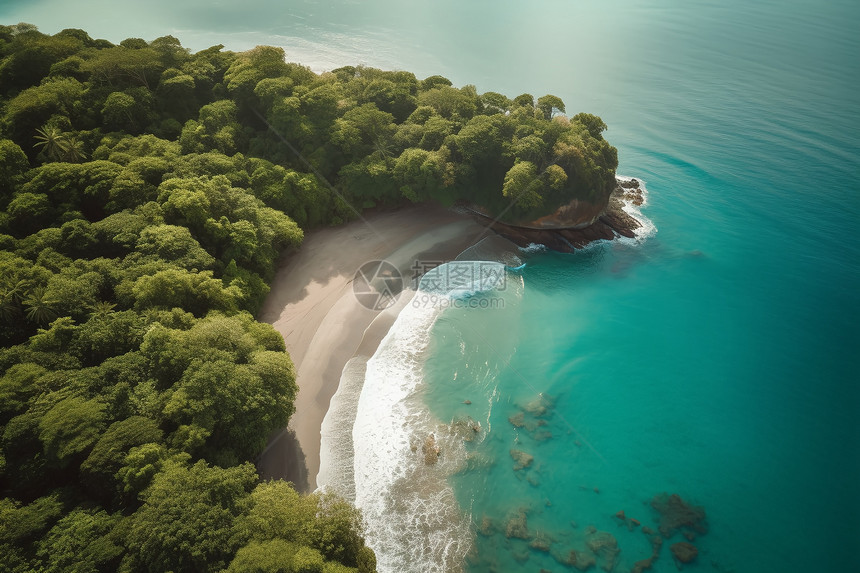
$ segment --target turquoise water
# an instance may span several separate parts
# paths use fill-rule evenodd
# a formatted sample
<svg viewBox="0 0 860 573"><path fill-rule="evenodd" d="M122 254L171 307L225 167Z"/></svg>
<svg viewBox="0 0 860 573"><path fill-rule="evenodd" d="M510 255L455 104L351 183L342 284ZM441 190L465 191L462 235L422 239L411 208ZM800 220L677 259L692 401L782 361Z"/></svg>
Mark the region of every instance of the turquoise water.
<svg viewBox="0 0 860 573"><path fill-rule="evenodd" d="M855 355L860 346L860 250L856 236L860 214L860 5L855 1L694 2L677 0L584 2L437 1L311 2L91 2L73 7L59 0L3 1L0 22L30 21L48 33L75 26L115 41L173 33L194 49L218 43L240 50L262 42L284 45L289 55L318 69L355 62L447 76L457 84L472 83L481 91L553 93L565 99L568 111L600 114L610 127L606 137L619 148L620 172L646 180L650 202L642 211L660 230L641 244L603 244L576 255L526 254L521 289L506 293L504 310L448 309L435 322L424 358L425 400L442 421L466 413L483 423L482 438L465 446L496 464L457 473L450 481L462 510L479 523L484 515L502 523L509 512L527 506L529 527L552 534L554 551L580 547L588 524L615 534L621 549L616 571L625 571L650 551L645 535L619 526L611 516L620 510L653 527L647 500L661 492L675 492L706 509L710 532L695 541L702 553L691 571L851 571L860 568L853 550L860 535L860 394ZM565 570L550 556L497 534L477 537L470 571L514 571ZM539 442L506 420L540 391L556 399L546 427L553 437ZM509 450L516 447L534 455L534 469L513 471ZM653 571L676 570L665 546Z"/></svg>

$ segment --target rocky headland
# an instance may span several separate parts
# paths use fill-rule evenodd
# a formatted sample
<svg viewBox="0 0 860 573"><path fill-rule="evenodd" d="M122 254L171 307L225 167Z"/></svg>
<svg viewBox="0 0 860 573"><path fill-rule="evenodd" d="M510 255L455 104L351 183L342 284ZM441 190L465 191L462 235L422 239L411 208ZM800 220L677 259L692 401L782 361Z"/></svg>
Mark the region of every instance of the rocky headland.
<svg viewBox="0 0 860 573"><path fill-rule="evenodd" d="M480 223L486 225L497 233L521 247L538 244L559 252L570 253L583 248L594 241L609 240L619 237L635 238L635 232L642 224L624 210L625 205L641 206L645 199L640 183L637 179L617 179L616 186L605 204L596 204L575 200L561 207L552 214L533 221L515 225L498 222L477 208L471 208L470 212L478 219Z"/></svg>

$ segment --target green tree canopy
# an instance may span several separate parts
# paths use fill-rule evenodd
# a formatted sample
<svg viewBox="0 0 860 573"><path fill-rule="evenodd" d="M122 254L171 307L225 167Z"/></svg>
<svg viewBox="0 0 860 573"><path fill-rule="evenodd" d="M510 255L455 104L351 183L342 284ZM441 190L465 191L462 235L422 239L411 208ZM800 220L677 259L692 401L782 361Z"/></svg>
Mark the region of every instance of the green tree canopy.
<svg viewBox="0 0 860 573"><path fill-rule="evenodd" d="M161 60L159 52L143 43L143 45L136 45L127 42L122 45L95 51L84 65L84 70L90 74L92 82L112 88L144 87L148 89L154 89L157 85L159 75L167 67Z"/></svg>
<svg viewBox="0 0 860 573"><path fill-rule="evenodd" d="M26 155L20 147L12 141L7 139L2 139L0 142L0 205L5 205L4 199L9 196L13 192L25 173L29 168L28 160Z"/></svg>
<svg viewBox="0 0 860 573"><path fill-rule="evenodd" d="M371 573L376 567L373 552L363 544L359 513L342 501L326 495L302 496L283 483L260 484L248 463L262 451L271 432L284 428L295 408L295 374L280 333L255 321L282 252L301 246L304 228L338 224L373 206L396 207L408 202L462 203L512 223L528 223L576 200L602 205L614 187L618 152L602 137L607 127L599 117L581 112L568 120L560 97L479 93L475 86L455 87L448 78L350 65L320 75L300 64L286 62L283 49L266 46L235 54L218 45L192 54L173 36L125 39L118 46L73 28L49 36L24 23L0 27L0 491L0 567L22 571L176 571L268 570Z"/></svg>
<svg viewBox="0 0 860 573"><path fill-rule="evenodd" d="M556 96L552 95L545 95L537 99L537 107L543 114L544 118L548 120L552 118L555 113L565 113L565 106L562 100Z"/></svg>
<svg viewBox="0 0 860 573"><path fill-rule="evenodd" d="M258 46L253 49L238 55L223 76L228 92L243 105L252 105L256 102L252 98L257 84L264 79L281 77L287 74L288 70L283 49L269 46Z"/></svg>
<svg viewBox="0 0 860 573"><path fill-rule="evenodd" d="M102 509L75 509L63 517L38 544L37 554L45 565L43 570L47 573L60 573L72 570L84 573L96 573L117 567L124 552L120 530L122 519L121 515L109 515Z"/></svg>
<svg viewBox="0 0 860 573"><path fill-rule="evenodd" d="M154 421L140 416L133 416L113 423L98 440L86 459L81 465L81 480L86 488L92 491L95 497L111 502L116 498L118 492L117 481L117 474L124 465L130 449L148 443L156 443L162 441L162 432Z"/></svg>
<svg viewBox="0 0 860 573"><path fill-rule="evenodd" d="M180 571L214 572L225 568L242 541L233 524L235 519L244 512L249 500L249 494L256 480L255 469L249 464L223 469L199 461L190 467L169 462L143 494L144 504L133 516L126 539L128 551L124 565L132 570L149 572Z"/></svg>
<svg viewBox="0 0 860 573"><path fill-rule="evenodd" d="M160 258L173 261L180 266L190 270L200 270L211 269L215 263L215 259L201 247L197 240L193 238L189 230L185 227L170 225L155 225L144 228L140 233L137 243L137 250L146 255L154 255Z"/></svg>
<svg viewBox="0 0 860 573"><path fill-rule="evenodd" d="M5 130L18 145L33 157L35 153L31 153L33 137L38 129L46 125L53 116L75 120L78 116L85 86L74 78L52 78L36 86L31 87L21 92L6 104L2 117L2 122Z"/></svg>
<svg viewBox="0 0 860 573"><path fill-rule="evenodd" d="M39 438L44 444L45 452L49 459L54 460L61 466L69 465L73 458L89 451L101 434L105 426L104 405L95 400L86 400L74 396L62 400L47 412L40 422Z"/></svg>
<svg viewBox="0 0 860 573"><path fill-rule="evenodd" d="M578 113L571 120L581 124L585 127L593 138L602 140L602 134L607 128L606 124L597 116L586 113Z"/></svg>
<svg viewBox="0 0 860 573"><path fill-rule="evenodd" d="M264 541L281 538L297 543L313 547L328 559L350 566L357 566L364 543L360 516L354 508L333 494L315 494L308 496L301 496L286 482L273 481L257 485L251 496L251 510L240 519L239 527L250 533L251 539Z"/></svg>

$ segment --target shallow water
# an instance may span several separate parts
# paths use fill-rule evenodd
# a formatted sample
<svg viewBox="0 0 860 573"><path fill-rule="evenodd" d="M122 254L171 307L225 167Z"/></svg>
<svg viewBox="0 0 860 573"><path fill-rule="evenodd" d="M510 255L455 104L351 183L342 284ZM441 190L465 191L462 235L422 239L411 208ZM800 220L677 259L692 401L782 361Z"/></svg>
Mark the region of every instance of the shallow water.
<svg viewBox="0 0 860 573"><path fill-rule="evenodd" d="M706 509L710 532L695 541L702 552L692 571L846 571L858 568L852 549L859 537L860 395L853 355L858 348L860 253L855 235L860 211L860 99L860 5L850 0L727 1L633 0L520 3L495 1L246 2L90 2L73 10L60 0L6 0L0 7L0 22L30 21L47 32L78 26L116 42L129 35L150 39L171 32L195 50L218 42L237 50L263 43L283 44L291 57L320 69L356 63L411 70L421 77L437 73L486 91L559 95L570 113L586 111L600 115L610 127L606 137L619 148L620 172L647 180L650 197L644 212L660 231L640 244L602 244L575 255L523 253L522 291L505 294L505 309L449 309L437 317L421 358L424 378L410 408L427 408L442 422L467 413L482 424L481 438L462 447L480 458L448 481L463 516L479 525L485 515L498 522L520 507L529 508L528 526L553 535L553 552L580 547L588 524L616 535L621 551L615 570L624 571L650 551L645 535L619 526L611 516L620 510L653 526L648 500L658 492L675 492ZM475 535L471 571L562 570L553 557L502 535ZM540 392L556 399L546 426L553 438L539 441L507 420ZM516 447L534 455L533 468L514 472L510 450ZM665 546L654 572L676 570Z"/></svg>

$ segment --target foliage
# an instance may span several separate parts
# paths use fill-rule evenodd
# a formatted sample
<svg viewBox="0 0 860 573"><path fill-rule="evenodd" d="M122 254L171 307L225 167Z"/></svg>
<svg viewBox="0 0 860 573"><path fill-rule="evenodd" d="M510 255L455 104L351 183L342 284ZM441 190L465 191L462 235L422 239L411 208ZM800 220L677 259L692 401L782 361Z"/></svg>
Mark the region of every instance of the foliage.
<svg viewBox="0 0 860 573"><path fill-rule="evenodd" d="M9 498L0 499L0 544L13 545L31 541L58 519L62 512L62 504L57 493L34 500L31 504L24 505L19 502Z"/></svg>
<svg viewBox="0 0 860 573"><path fill-rule="evenodd" d="M60 573L72 570L81 572L94 573L117 567L123 551L121 534L117 531L123 518L118 514L110 515L101 509L75 509L63 517L38 543L37 555L45 565L43 570L47 573Z"/></svg>
<svg viewBox="0 0 860 573"><path fill-rule="evenodd" d="M68 465L74 456L78 456L89 450L98 438L103 429L104 421L104 406L96 401L92 400L86 400L76 397L69 397L59 402L44 415L39 424L40 429L39 438L44 444L46 458L57 461L60 466Z"/></svg>
<svg viewBox="0 0 860 573"><path fill-rule="evenodd" d="M361 536L360 516L356 509L331 493L317 493L307 496L301 496L287 483L275 481L262 483L255 488L250 497L251 507L247 514L239 520L239 527L248 533L253 541L264 542L281 537L313 548L328 560L332 560L354 567L360 562L364 544Z"/></svg>
<svg viewBox="0 0 860 573"><path fill-rule="evenodd" d="M159 572L168 571L218 571L224 568L230 558L238 548L233 526L234 519L242 514L256 476L253 466L246 464L226 469L210 466L201 460L190 466L174 463L167 463L143 495L144 503L132 518L127 536L128 551L123 569L137 571Z"/></svg>
<svg viewBox="0 0 860 573"><path fill-rule="evenodd" d="M125 419L115 422L102 434L86 459L81 465L81 480L84 486L92 492L94 497L110 502L116 498L118 491L116 477L121 468L125 465L126 457L132 448L144 444L161 442L163 433L153 420L140 416L132 416Z"/></svg>
<svg viewBox="0 0 860 573"><path fill-rule="evenodd" d="M4 205L4 199L10 195L14 191L22 176L29 168L27 157L19 146L7 139L0 139L0 205Z"/></svg>
<svg viewBox="0 0 860 573"><path fill-rule="evenodd" d="M364 544L360 515L351 505L327 494L300 495L284 482L260 483L250 463L264 448L269 434L287 425L296 397L295 372L279 333L255 320L281 252L300 246L304 229L342 223L369 206L429 202L470 204L513 223L533 220L573 200L605 202L613 185L618 152L602 137L607 127L599 117L581 112L567 119L563 101L555 95L510 97L470 86L456 87L447 78L349 65L321 75L286 59L283 49L263 46L238 54L216 46L192 54L170 35L151 41L131 37L115 45L73 28L48 36L27 23L0 27L0 493L0 553L6 570L33 571L375 571L375 556Z"/></svg>

